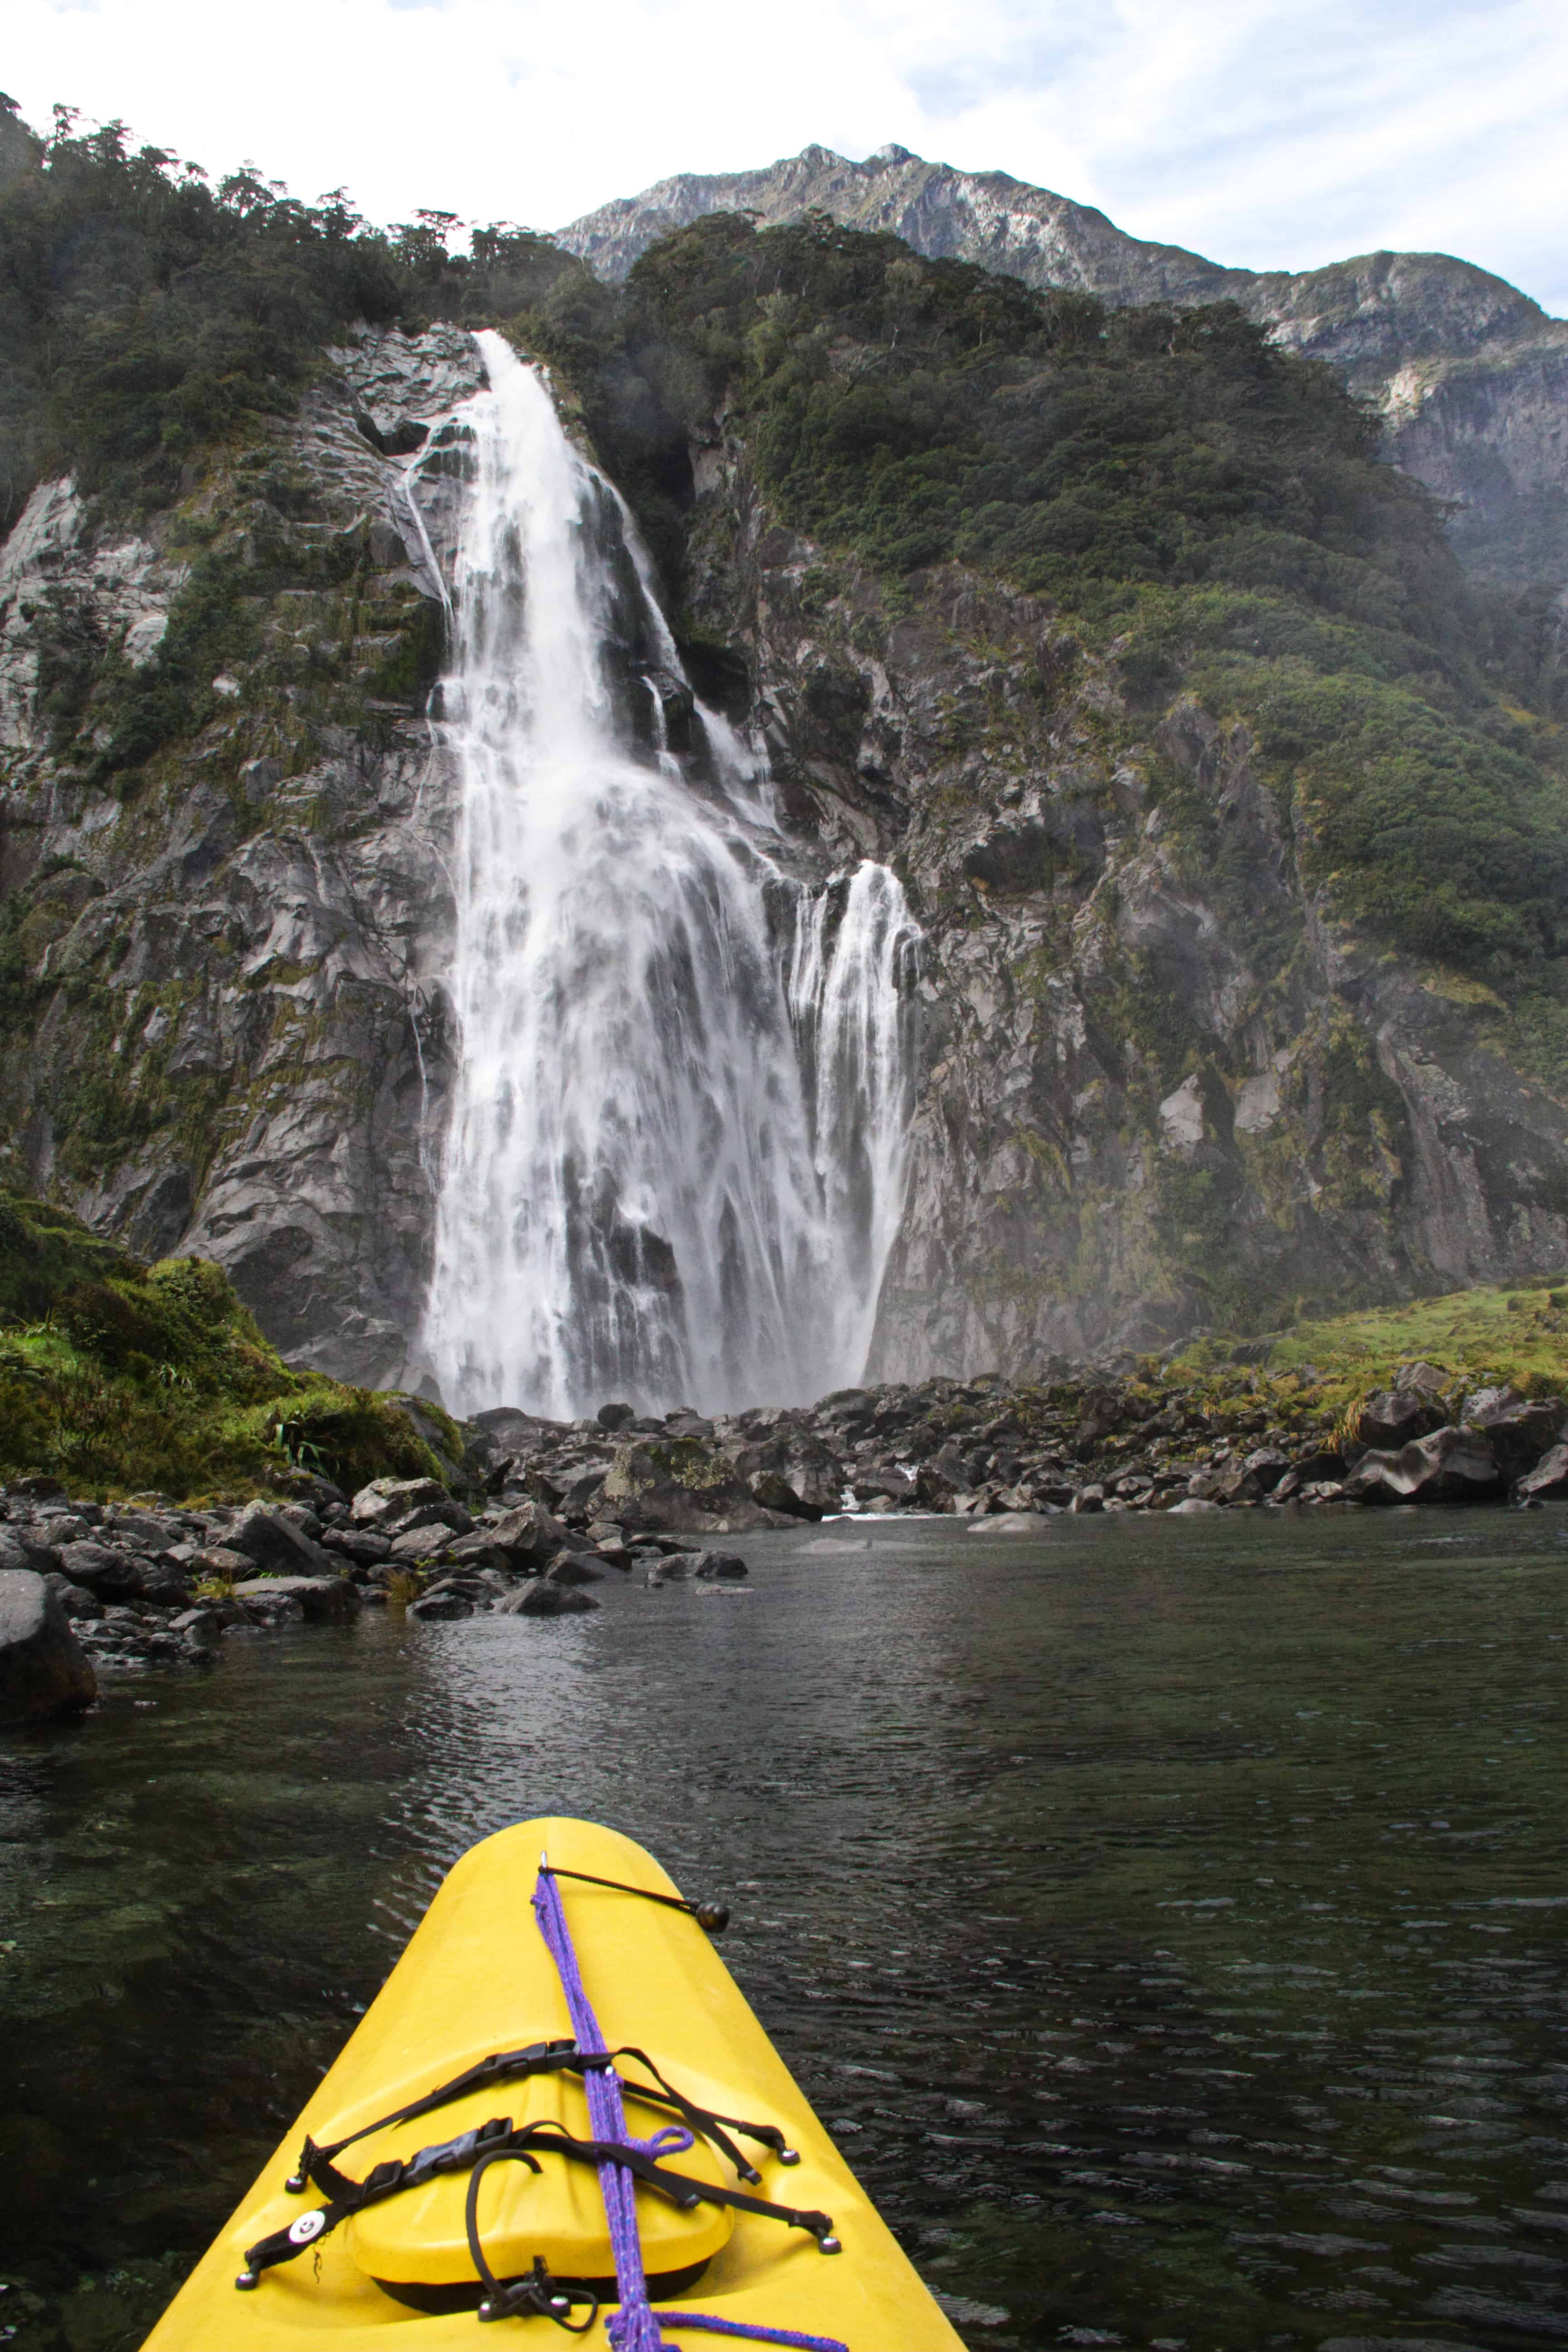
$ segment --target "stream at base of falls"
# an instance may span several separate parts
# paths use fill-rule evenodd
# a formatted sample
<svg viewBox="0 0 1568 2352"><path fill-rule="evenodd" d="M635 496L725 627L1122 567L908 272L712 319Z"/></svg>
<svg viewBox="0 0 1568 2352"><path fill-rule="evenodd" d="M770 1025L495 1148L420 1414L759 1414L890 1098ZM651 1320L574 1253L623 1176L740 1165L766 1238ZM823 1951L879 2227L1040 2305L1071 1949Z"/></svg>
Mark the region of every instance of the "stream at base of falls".
<svg viewBox="0 0 1568 2352"><path fill-rule="evenodd" d="M1131 2346L1189 2352L1553 2346L1568 2339L1568 1863L1562 1827L1568 1512L1398 1511L1375 1517L1063 1519L1036 1539L975 1538L952 1521L837 1522L746 1538L747 1590L612 1583L595 1616L415 1626L394 1617L238 1639L215 1669L121 1676L89 1719L0 1744L1 2336L22 2352L130 2352L331 2063L453 1859L495 1827L542 1811L593 1815L647 1843L687 1889L731 1903L723 1956L821 2116L973 2347Z"/></svg>

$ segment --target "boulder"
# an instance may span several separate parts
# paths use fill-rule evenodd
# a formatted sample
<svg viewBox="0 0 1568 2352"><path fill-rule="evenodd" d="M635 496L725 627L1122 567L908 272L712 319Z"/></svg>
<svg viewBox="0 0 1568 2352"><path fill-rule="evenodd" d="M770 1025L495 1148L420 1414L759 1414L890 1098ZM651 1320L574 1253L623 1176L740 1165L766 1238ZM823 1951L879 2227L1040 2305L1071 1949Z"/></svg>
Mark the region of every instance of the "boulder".
<svg viewBox="0 0 1568 2352"><path fill-rule="evenodd" d="M545 1571L546 1580L553 1585L579 1587L605 1580L605 1570L597 1559L583 1554L567 1552L558 1556Z"/></svg>
<svg viewBox="0 0 1568 2352"><path fill-rule="evenodd" d="M1344 1478L1347 1465L1342 1454L1333 1449L1315 1448L1298 1458L1294 1466L1296 1475L1302 1486L1331 1481L1337 1483Z"/></svg>
<svg viewBox="0 0 1568 2352"><path fill-rule="evenodd" d="M337 1560L294 1521L277 1508L258 1500L248 1503L225 1532L225 1548L244 1555L265 1575L289 1577L333 1578L337 1573Z"/></svg>
<svg viewBox="0 0 1568 2352"><path fill-rule="evenodd" d="M535 1579L500 1602L499 1614L526 1614L549 1617L596 1610L601 1604L589 1594L573 1586L553 1583L542 1579Z"/></svg>
<svg viewBox="0 0 1568 2352"><path fill-rule="evenodd" d="M148 1582L161 1583L163 1574L153 1564L118 1548L89 1541L61 1546L58 1555L59 1570L72 1584L85 1588L102 1601L114 1602L143 1599Z"/></svg>
<svg viewBox="0 0 1568 2352"><path fill-rule="evenodd" d="M1103 1512L1105 1506L1104 1486L1097 1481L1087 1484L1074 1495L1070 1508L1073 1514L1090 1514Z"/></svg>
<svg viewBox="0 0 1568 2352"><path fill-rule="evenodd" d="M297 1594L274 1588L272 1580L257 1580L250 1586L241 1589L244 1596L241 1601L247 1625L253 1628L267 1629L302 1623L306 1612ZM279 1585L289 1580L277 1580Z"/></svg>
<svg viewBox="0 0 1568 2352"><path fill-rule="evenodd" d="M246 1555L223 1545L212 1545L197 1552L192 1561L190 1572L196 1577L231 1582L251 1576L255 1571L255 1563Z"/></svg>
<svg viewBox="0 0 1568 2352"><path fill-rule="evenodd" d="M399 1532L391 1538L387 1557L395 1564L407 1565L422 1563L447 1554L457 1538L444 1523L435 1522Z"/></svg>
<svg viewBox="0 0 1568 2352"><path fill-rule="evenodd" d="M573 1549L573 1533L537 1501L530 1500L505 1512L499 1519L476 1532L488 1534L490 1544L505 1555L513 1566L538 1573L557 1553Z"/></svg>
<svg viewBox="0 0 1568 2352"><path fill-rule="evenodd" d="M771 1513L761 1507L728 1461L700 1436L639 1436L618 1450L602 1491L605 1512L628 1530L654 1528L681 1533L733 1533L773 1523Z"/></svg>
<svg viewBox="0 0 1568 2352"><path fill-rule="evenodd" d="M470 1533L455 1538L445 1547L442 1555L445 1560L473 1570L491 1570L500 1574L512 1570L511 1557L494 1542L492 1530L481 1526Z"/></svg>
<svg viewBox="0 0 1568 2352"><path fill-rule="evenodd" d="M609 1465L602 1462L584 1465L568 1477L560 1488L556 1508L561 1516L575 1523L584 1523L596 1515L598 1499L603 1491Z"/></svg>
<svg viewBox="0 0 1568 2352"><path fill-rule="evenodd" d="M293 1576L252 1578L237 1588L236 1598L249 1612L280 1597L296 1602L303 1618L317 1622L345 1622L357 1615L361 1604L358 1588L346 1577L333 1573L322 1576Z"/></svg>
<svg viewBox="0 0 1568 2352"><path fill-rule="evenodd" d="M229 1613L221 1606L198 1605L184 1611L170 1621L167 1629L170 1633L179 1636L184 1645L194 1654L200 1655L214 1654L220 1649ZM242 1622L242 1612L235 1611L234 1622Z"/></svg>
<svg viewBox="0 0 1568 2352"><path fill-rule="evenodd" d="M1189 1495L1169 1505L1167 1516L1192 1516L1216 1513L1221 1506L1208 1498Z"/></svg>
<svg viewBox="0 0 1568 2352"><path fill-rule="evenodd" d="M1514 1488L1515 1498L1522 1504L1533 1501L1568 1501L1568 1443L1560 1443L1550 1449L1534 1466L1518 1480Z"/></svg>
<svg viewBox="0 0 1568 2352"><path fill-rule="evenodd" d="M1188 1494L1192 1498L1210 1500L1221 1506L1258 1500L1263 1490L1258 1478L1241 1464L1233 1462L1196 1471L1188 1480Z"/></svg>
<svg viewBox="0 0 1568 2352"><path fill-rule="evenodd" d="M1505 1483L1487 1432L1467 1424L1457 1428L1446 1426L1402 1447L1397 1453L1369 1451L1342 1482L1346 1499L1362 1503L1452 1503L1491 1499L1501 1493Z"/></svg>
<svg viewBox="0 0 1568 2352"><path fill-rule="evenodd" d="M703 1552L695 1571L696 1577L701 1580L733 1582L744 1580L750 1576L747 1563L738 1556L718 1551Z"/></svg>
<svg viewBox="0 0 1568 2352"><path fill-rule="evenodd" d="M321 1538L323 1548L351 1560L360 1566L374 1566L385 1559L391 1552L391 1539L377 1529L349 1528L328 1528Z"/></svg>
<svg viewBox="0 0 1568 2352"><path fill-rule="evenodd" d="M423 1506L442 1505L449 1500L446 1488L434 1479L382 1479L369 1483L355 1494L350 1508L353 1526L385 1528Z"/></svg>
<svg viewBox="0 0 1568 2352"><path fill-rule="evenodd" d="M79 1711L97 1698L97 1677L57 1594L37 1571L29 1570L0 1570L0 1721L39 1720Z"/></svg>
<svg viewBox="0 0 1568 2352"><path fill-rule="evenodd" d="M1395 1387L1373 1393L1363 1403L1356 1428L1362 1444L1377 1450L1396 1450L1446 1424L1447 1414L1440 1398L1426 1391L1411 1387Z"/></svg>
<svg viewBox="0 0 1568 2352"><path fill-rule="evenodd" d="M839 1507L844 1481L837 1456L810 1430L791 1421L779 1423L732 1454L735 1471L745 1484L753 1500L764 1509L815 1521ZM869 1486L867 1495L894 1491L879 1480ZM903 1479L903 1492L911 1491L911 1481Z"/></svg>
<svg viewBox="0 0 1568 2352"><path fill-rule="evenodd" d="M377 1530L395 1539L404 1533L436 1528L458 1536L469 1534L476 1524L470 1515L458 1504L448 1497L437 1503L423 1503L390 1521L383 1521Z"/></svg>
<svg viewBox="0 0 1568 2352"><path fill-rule="evenodd" d="M599 1407L596 1416L599 1425L607 1431L614 1432L621 1430L637 1418L636 1409L628 1403L617 1402L607 1402Z"/></svg>
<svg viewBox="0 0 1568 2352"><path fill-rule="evenodd" d="M47 1539L42 1531L26 1524L12 1524L0 1527L0 1573L25 1570L45 1575L57 1570L59 1565L59 1538Z"/></svg>
<svg viewBox="0 0 1568 2352"><path fill-rule="evenodd" d="M475 1612L475 1602L469 1595L452 1590L430 1591L409 1602L405 1614L409 1618L424 1622L448 1622L468 1618Z"/></svg>
<svg viewBox="0 0 1568 2352"><path fill-rule="evenodd" d="M1503 1476L1511 1481L1523 1476L1556 1443L1563 1431L1564 1405L1560 1397L1528 1400L1509 1387L1480 1391L1466 1400L1465 1423L1485 1430Z"/></svg>
<svg viewBox="0 0 1568 2352"><path fill-rule="evenodd" d="M1266 1495L1272 1493L1291 1467L1289 1456L1280 1448L1265 1446L1255 1450L1247 1456L1242 1466L1247 1474L1255 1481L1259 1492Z"/></svg>
<svg viewBox="0 0 1568 2352"><path fill-rule="evenodd" d="M82 1622L101 1619L105 1611L105 1602L86 1587L73 1582L61 1571L54 1570L46 1575L45 1581L55 1593L66 1616L74 1622Z"/></svg>
<svg viewBox="0 0 1568 2352"><path fill-rule="evenodd" d="M914 1496L914 1480L895 1465L888 1465L879 1469L856 1472L851 1482L852 1491L857 1501L865 1506L879 1499L897 1505Z"/></svg>
<svg viewBox="0 0 1568 2352"><path fill-rule="evenodd" d="M1033 1511L1005 1511L973 1520L967 1531L971 1534L1006 1536L1031 1535L1046 1531L1051 1524L1047 1516Z"/></svg>

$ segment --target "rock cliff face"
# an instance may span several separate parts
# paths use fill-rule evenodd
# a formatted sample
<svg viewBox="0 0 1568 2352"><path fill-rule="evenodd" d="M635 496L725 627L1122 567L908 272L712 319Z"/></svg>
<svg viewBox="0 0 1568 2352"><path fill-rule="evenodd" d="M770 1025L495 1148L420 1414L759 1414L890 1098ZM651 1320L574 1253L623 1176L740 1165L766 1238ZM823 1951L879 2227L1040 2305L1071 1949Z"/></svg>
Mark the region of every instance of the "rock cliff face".
<svg viewBox="0 0 1568 2352"><path fill-rule="evenodd" d="M1091 657L1046 606L951 568L915 577L897 596L778 526L756 491L743 445L718 437L694 452L693 621L744 657L755 690L749 716L769 741L786 832L806 871L876 854L898 867L926 934L913 1180L872 1368L885 1376L1009 1372L1231 1318L1264 1326L1293 1302L1539 1273L1568 1264L1568 1113L1509 1066L1488 1001L1366 948L1301 881L1293 844L1245 735L1183 702L1138 733L1109 657ZM440 663L447 496L462 455L436 444L415 509L405 459L477 377L470 339L439 327L416 339L378 332L332 355L300 415L145 536L97 532L68 483L45 486L0 555L0 726L10 780L0 845L0 1176L21 1190L47 1189L139 1250L212 1255L293 1360L378 1384L407 1378L423 1297L453 1045L441 988L453 910L444 861L452 789L422 711ZM208 690L202 732L153 756L128 787L111 765L117 727L197 629L216 564L246 625Z"/></svg>
<svg viewBox="0 0 1568 2352"><path fill-rule="evenodd" d="M440 586L391 447L419 446L425 424L478 381L470 339L439 329L412 342L392 333L338 354L295 425L149 538L98 536L68 483L44 486L0 554L0 731L8 770L2 844L6 961L0 1067L0 1159L19 1187L53 1192L145 1255L194 1251L217 1259L292 1360L372 1382L395 1379L422 1300L445 1043L428 974L439 967L451 906L439 849L447 811L422 709L441 648ZM183 630L216 561L247 618L247 656L212 679L211 719L193 745L154 760L128 799L91 760L112 744L115 712ZM73 649L79 667L72 709L61 715L61 665Z"/></svg>
<svg viewBox="0 0 1568 2352"><path fill-rule="evenodd" d="M1097 210L999 173L965 174L890 145L858 164L816 145L762 170L727 175L679 175L571 223L555 240L616 279L658 238L712 210L751 210L767 226L795 220L814 206L858 229L890 231L930 257L954 257L1014 275L1035 286L1080 288L1114 303L1237 301L1290 348L1330 363L1385 417L1392 459L1458 507L1452 540L1462 560L1480 575L1514 586L1568 581L1568 328L1506 282L1450 256L1380 253L1297 274L1226 268L1183 249L1129 237Z"/></svg>
<svg viewBox="0 0 1568 2352"><path fill-rule="evenodd" d="M1299 1299L1514 1276L1568 1260L1568 1151L1563 1105L1521 1080L1497 1047L1486 992L1419 972L1363 944L1302 881L1289 829L1256 766L1248 735L1181 702L1136 739L1111 667L1091 659L1043 605L944 569L891 608L875 582L773 525L752 487L743 449L701 453L696 606L703 625L751 647L765 731L790 822L847 858L869 850L897 865L927 935L923 1054L909 1210L884 1294L875 1371L904 1380L941 1371L1038 1373L1052 1359L1153 1342L1207 1321L1261 1328Z"/></svg>

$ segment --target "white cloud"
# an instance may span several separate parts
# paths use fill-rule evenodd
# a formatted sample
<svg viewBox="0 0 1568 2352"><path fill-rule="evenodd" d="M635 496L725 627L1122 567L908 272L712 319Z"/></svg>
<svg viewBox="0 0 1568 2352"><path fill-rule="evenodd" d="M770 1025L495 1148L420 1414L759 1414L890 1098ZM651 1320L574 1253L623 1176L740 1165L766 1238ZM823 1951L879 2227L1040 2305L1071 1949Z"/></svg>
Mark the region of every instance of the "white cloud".
<svg viewBox="0 0 1568 2352"><path fill-rule="evenodd" d="M58 98L220 171L249 156L305 197L344 183L373 218L399 219L422 205L547 227L677 170L715 171L767 162L815 140L861 155L889 139L972 169L1000 168L1101 206L1125 229L1255 267L1302 267L1384 245L1456 251L1521 283L1553 308L1568 307L1568 269L1559 233L1568 191L1568 12L1548 0L795 0L789 8L740 10L719 0L599 0L590 13L533 0L273 0L265 13L216 8L202 0L8 0L5 84L35 121Z"/></svg>

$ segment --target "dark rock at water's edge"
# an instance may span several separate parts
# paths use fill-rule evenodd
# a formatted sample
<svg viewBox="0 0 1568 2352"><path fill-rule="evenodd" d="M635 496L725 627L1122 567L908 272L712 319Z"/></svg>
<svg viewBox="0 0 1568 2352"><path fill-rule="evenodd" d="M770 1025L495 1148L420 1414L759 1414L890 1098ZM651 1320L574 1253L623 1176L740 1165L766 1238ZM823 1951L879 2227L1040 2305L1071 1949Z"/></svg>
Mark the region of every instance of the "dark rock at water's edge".
<svg viewBox="0 0 1568 2352"><path fill-rule="evenodd" d="M0 1570L0 1722L39 1720L82 1710L97 1696L97 1677L58 1597L35 1570Z"/></svg>

